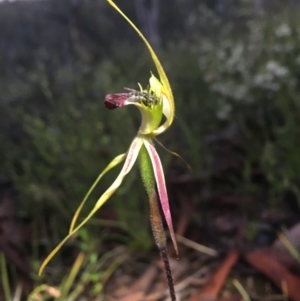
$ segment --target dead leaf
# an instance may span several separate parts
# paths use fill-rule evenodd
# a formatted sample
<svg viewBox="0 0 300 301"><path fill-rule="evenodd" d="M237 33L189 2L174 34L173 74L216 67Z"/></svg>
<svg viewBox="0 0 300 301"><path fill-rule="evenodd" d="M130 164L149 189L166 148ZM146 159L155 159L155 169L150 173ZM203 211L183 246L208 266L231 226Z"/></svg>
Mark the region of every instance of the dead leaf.
<svg viewBox="0 0 300 301"><path fill-rule="evenodd" d="M189 301L208 300L214 300L217 296L227 277L232 268L236 263L238 260L239 256L239 252L236 250L232 250L227 256L221 265L214 274L205 286L195 293L190 297Z"/></svg>
<svg viewBox="0 0 300 301"><path fill-rule="evenodd" d="M249 264L266 276L281 290L283 289L283 283L286 287L285 293L294 301L300 301L300 278L292 274L283 266L275 259L273 258L272 254L272 250L269 248L265 248L263 249L259 249L251 252L246 255L246 259Z"/></svg>

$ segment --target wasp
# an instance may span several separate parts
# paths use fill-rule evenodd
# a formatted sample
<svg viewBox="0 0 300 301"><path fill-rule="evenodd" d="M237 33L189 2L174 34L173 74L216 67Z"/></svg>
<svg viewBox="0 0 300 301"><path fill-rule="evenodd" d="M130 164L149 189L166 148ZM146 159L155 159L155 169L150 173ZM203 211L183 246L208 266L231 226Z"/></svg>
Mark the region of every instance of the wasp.
<svg viewBox="0 0 300 301"><path fill-rule="evenodd" d="M129 88L125 88L125 90L129 91L127 98L129 101L143 103L145 106L150 107L159 103L160 99L152 92L144 91L140 91Z"/></svg>
<svg viewBox="0 0 300 301"><path fill-rule="evenodd" d="M110 94L106 95L105 100L105 106L109 109L115 109L122 106L126 105L126 102L134 102L139 103L151 108L155 105L159 103L160 99L160 98L156 96L153 92L144 91L140 91L129 88L123 88L129 92L127 93L122 93Z"/></svg>

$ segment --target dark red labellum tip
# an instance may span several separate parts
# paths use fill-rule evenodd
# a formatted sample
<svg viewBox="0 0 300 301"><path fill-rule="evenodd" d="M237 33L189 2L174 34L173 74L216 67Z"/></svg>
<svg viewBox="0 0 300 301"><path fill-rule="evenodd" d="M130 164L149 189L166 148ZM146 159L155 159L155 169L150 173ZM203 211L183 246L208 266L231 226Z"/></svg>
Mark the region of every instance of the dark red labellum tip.
<svg viewBox="0 0 300 301"><path fill-rule="evenodd" d="M110 110L112 110L118 108L118 106L116 106L116 105L109 102L105 101L105 107L109 109Z"/></svg>
<svg viewBox="0 0 300 301"><path fill-rule="evenodd" d="M116 94L110 94L106 95L105 100L105 104L106 108L107 108L111 110L116 109L116 108L124 106L128 96L128 93L118 93Z"/></svg>

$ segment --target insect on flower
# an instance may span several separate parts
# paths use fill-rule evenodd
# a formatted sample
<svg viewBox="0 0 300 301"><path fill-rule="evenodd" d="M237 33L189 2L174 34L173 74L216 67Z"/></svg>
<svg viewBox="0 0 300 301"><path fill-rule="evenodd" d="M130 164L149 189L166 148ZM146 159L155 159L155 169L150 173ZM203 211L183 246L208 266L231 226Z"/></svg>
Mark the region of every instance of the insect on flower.
<svg viewBox="0 0 300 301"><path fill-rule="evenodd" d="M153 91L140 91L128 88L124 88L129 91L128 96L128 100L131 101L135 102L142 103L146 106L150 107L158 104L160 100L159 99L154 93Z"/></svg>
<svg viewBox="0 0 300 301"><path fill-rule="evenodd" d="M71 223L69 233L57 247L51 252L42 265L40 269L40 273L51 259L66 241L83 226L95 213L109 199L122 183L124 178L131 170L136 161L139 160L142 179L148 195L150 208L150 221L155 241L165 264L166 272L172 301L176 300L174 288L166 250L166 239L159 208L158 199L176 252L178 252L171 215L163 168L159 157L154 146L153 138L161 134L167 130L173 122L175 109L173 95L168 79L160 62L151 46L139 30L118 7L112 0L106 0L131 26L138 34L144 42L149 51L158 72L159 79L151 73L148 89L144 90L139 83L140 90L126 88L126 93L107 94L105 98L105 106L109 109L116 109L128 105L134 105L141 111L142 122L137 134L132 141L127 152L114 158L100 174L86 195L76 212ZM119 164L125 161L123 166L118 176L108 189L101 195L91 211L78 225L76 225L80 213L85 203L93 190L103 176L110 170Z"/></svg>
<svg viewBox="0 0 300 301"><path fill-rule="evenodd" d="M147 107L152 108L153 106L158 104L160 100L159 99L152 91L140 91L133 89L129 88L125 88L125 90L130 91L127 93L122 93L110 94L106 95L105 100L105 106L110 110L130 104L143 105Z"/></svg>

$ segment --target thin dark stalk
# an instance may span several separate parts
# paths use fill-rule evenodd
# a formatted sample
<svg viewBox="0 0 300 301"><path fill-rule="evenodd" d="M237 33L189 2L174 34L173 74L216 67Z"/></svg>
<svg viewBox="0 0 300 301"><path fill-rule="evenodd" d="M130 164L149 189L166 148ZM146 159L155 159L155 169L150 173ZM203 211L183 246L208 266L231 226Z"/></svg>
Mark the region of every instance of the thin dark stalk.
<svg viewBox="0 0 300 301"><path fill-rule="evenodd" d="M167 250L166 248L162 248L161 250L160 248L160 255L163 261L165 269L167 281L168 284L171 301L176 301L176 296L172 274L169 262Z"/></svg>

